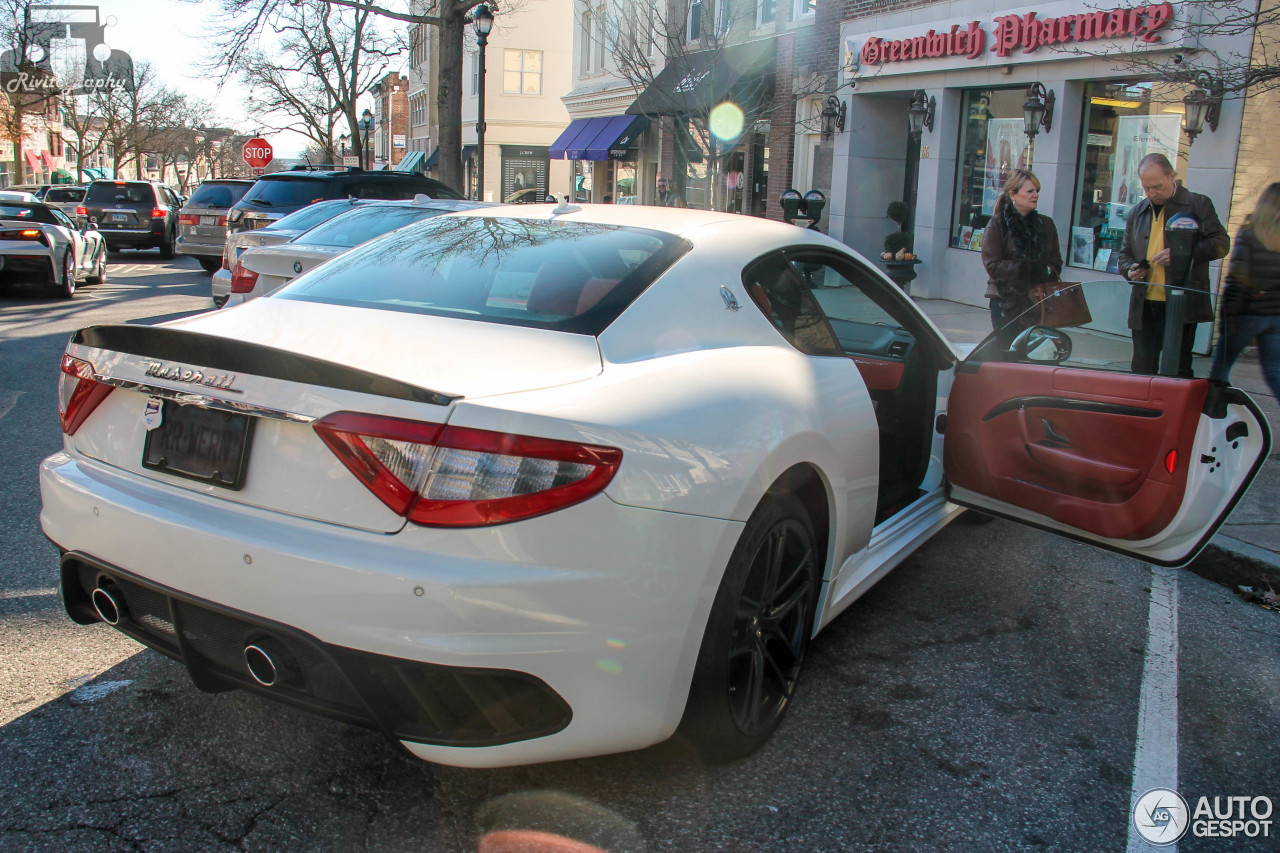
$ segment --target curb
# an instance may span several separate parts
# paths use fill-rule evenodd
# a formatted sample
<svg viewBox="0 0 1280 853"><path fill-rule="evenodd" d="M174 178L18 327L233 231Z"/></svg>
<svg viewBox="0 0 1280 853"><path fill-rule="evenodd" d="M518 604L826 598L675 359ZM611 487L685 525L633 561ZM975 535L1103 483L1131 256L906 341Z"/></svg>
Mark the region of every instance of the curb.
<svg viewBox="0 0 1280 853"><path fill-rule="evenodd" d="M1185 568L1207 579L1226 586L1234 591L1240 586L1254 587L1267 586L1280 592L1280 555L1255 545L1221 534L1215 536L1208 546L1190 563Z"/></svg>

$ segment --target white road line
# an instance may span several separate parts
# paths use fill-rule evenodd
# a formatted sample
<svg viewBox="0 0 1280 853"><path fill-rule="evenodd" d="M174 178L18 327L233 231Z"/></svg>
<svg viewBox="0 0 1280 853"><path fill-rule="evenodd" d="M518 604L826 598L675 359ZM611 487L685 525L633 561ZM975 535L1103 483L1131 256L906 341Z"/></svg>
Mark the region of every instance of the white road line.
<svg viewBox="0 0 1280 853"><path fill-rule="evenodd" d="M1177 844L1158 847L1150 844L1138 834L1132 819L1133 809L1142 794L1154 788L1178 789L1178 591L1176 570L1152 565L1148 636L1141 688L1129 814L1127 852L1132 853L1143 851L1166 851L1176 853Z"/></svg>

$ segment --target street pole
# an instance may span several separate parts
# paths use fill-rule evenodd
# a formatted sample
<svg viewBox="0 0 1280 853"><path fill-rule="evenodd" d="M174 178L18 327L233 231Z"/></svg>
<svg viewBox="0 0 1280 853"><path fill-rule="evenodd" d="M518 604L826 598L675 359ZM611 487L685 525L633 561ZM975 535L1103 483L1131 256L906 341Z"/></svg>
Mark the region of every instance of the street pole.
<svg viewBox="0 0 1280 853"><path fill-rule="evenodd" d="M477 163L476 200L484 201L484 157L486 52L487 39L493 25L493 14L486 4L482 3L472 12L472 23L476 34L479 53L478 87L477 146Z"/></svg>

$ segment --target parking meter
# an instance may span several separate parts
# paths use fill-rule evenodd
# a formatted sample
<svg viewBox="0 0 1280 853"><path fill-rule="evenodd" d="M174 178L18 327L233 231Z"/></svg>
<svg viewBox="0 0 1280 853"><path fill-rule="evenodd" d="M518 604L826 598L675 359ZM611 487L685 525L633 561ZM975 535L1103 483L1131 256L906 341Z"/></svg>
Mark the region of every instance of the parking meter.
<svg viewBox="0 0 1280 853"><path fill-rule="evenodd" d="M1170 251L1170 263L1166 270L1166 283L1174 288L1166 290L1166 302L1165 323L1159 368L1160 375L1177 376L1186 307L1187 294L1186 289L1193 260L1193 253L1200 236L1200 223L1188 213L1179 212L1168 219L1164 228L1164 247Z"/></svg>
<svg viewBox="0 0 1280 853"><path fill-rule="evenodd" d="M812 220L808 228L815 229L826 204L826 199L824 194L820 191L815 189L808 192L804 195L805 208L807 217Z"/></svg>
<svg viewBox="0 0 1280 853"><path fill-rule="evenodd" d="M803 198L797 190L793 189L787 189L780 195L780 204L782 208L784 221L790 224L795 224L795 220L799 217L801 208L803 204Z"/></svg>

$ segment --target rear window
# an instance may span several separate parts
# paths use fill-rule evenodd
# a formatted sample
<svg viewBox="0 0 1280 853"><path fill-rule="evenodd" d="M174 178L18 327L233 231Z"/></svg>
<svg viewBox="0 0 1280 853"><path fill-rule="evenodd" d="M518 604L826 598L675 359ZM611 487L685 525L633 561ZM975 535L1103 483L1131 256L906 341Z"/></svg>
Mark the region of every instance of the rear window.
<svg viewBox="0 0 1280 853"><path fill-rule="evenodd" d="M333 218L298 237L294 242L299 244L352 247L425 218L449 212L443 209L424 207L402 207L366 206L354 209Z"/></svg>
<svg viewBox="0 0 1280 853"><path fill-rule="evenodd" d="M49 210L40 205L5 202L0 202L0 219L22 219L40 223L53 224L57 221Z"/></svg>
<svg viewBox="0 0 1280 853"><path fill-rule="evenodd" d="M52 188L47 191L45 196L44 201L51 203L65 202L77 202L83 200L85 193L85 188Z"/></svg>
<svg viewBox="0 0 1280 853"><path fill-rule="evenodd" d="M346 200L331 200L312 204L271 223L268 229L305 231L339 214L351 209L351 203Z"/></svg>
<svg viewBox="0 0 1280 853"><path fill-rule="evenodd" d="M88 189L85 200L89 202L108 203L141 204L152 205L155 201L155 194L150 184L142 183L129 183L95 182Z"/></svg>
<svg viewBox="0 0 1280 853"><path fill-rule="evenodd" d="M431 218L367 243L327 263L271 297L451 317L595 335L601 332L690 246L684 240L668 233L610 225L471 216Z"/></svg>
<svg viewBox="0 0 1280 853"><path fill-rule="evenodd" d="M305 177L289 178L262 179L253 184L249 191L244 194L243 201L265 207L299 207L327 197L329 188L326 181L322 179Z"/></svg>
<svg viewBox="0 0 1280 853"><path fill-rule="evenodd" d="M195 207L228 208L237 203L246 192L250 185L243 183L223 183L205 182L198 187L192 195L187 204Z"/></svg>

